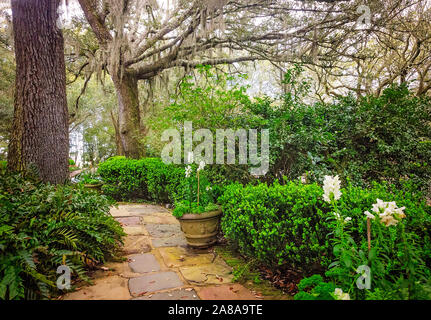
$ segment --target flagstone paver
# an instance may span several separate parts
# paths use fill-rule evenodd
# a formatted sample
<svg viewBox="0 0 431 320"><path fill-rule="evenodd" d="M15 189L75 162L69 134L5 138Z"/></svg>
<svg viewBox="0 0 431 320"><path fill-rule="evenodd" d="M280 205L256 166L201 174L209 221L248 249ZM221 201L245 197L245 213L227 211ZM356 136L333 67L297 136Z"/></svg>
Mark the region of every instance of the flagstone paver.
<svg viewBox="0 0 431 320"><path fill-rule="evenodd" d="M146 253L151 251L151 242L149 238L149 237L144 236L140 235L127 235L124 241L124 245L123 250L126 255L129 255L141 253Z"/></svg>
<svg viewBox="0 0 431 320"><path fill-rule="evenodd" d="M170 215L170 212L166 209L162 207L153 205L141 205L135 206L137 205L134 205L130 206L126 206L126 210L133 215L151 215L155 214L163 216L164 215Z"/></svg>
<svg viewBox="0 0 431 320"><path fill-rule="evenodd" d="M143 216L142 219L145 225L146 224L174 224L179 225L179 223L177 219L175 217L171 216L158 216L151 215L147 216Z"/></svg>
<svg viewBox="0 0 431 320"><path fill-rule="evenodd" d="M139 226L141 223L141 218L139 217L120 217L115 219L122 224L124 226Z"/></svg>
<svg viewBox="0 0 431 320"><path fill-rule="evenodd" d="M165 224L145 224L145 228L152 237L157 238L165 238L178 235L182 232L179 225Z"/></svg>
<svg viewBox="0 0 431 320"><path fill-rule="evenodd" d="M127 300L131 299L128 287L127 279L119 276L110 276L100 279L96 279L93 286L86 287L74 292L70 293L63 298L66 300Z"/></svg>
<svg viewBox="0 0 431 320"><path fill-rule="evenodd" d="M123 229L126 234L131 235L137 235L148 236L149 234L145 227L143 225L140 225L136 226L124 226Z"/></svg>
<svg viewBox="0 0 431 320"><path fill-rule="evenodd" d="M176 247L170 247L166 248L160 248L159 251L162 257L165 264L170 268L174 267L191 266L197 265L208 264L212 263L214 259L214 255L207 253L209 252L199 254L197 250L190 249L186 248Z"/></svg>
<svg viewBox="0 0 431 320"><path fill-rule="evenodd" d="M160 266L157 260L153 254L147 253L148 254L144 254L133 256L132 255L129 259L129 265L133 272L138 273L145 273L158 271L160 270Z"/></svg>
<svg viewBox="0 0 431 320"><path fill-rule="evenodd" d="M205 287L198 289L198 293L202 300L257 300L256 296L243 286L239 284L226 284L228 285L213 286L209 287Z"/></svg>
<svg viewBox="0 0 431 320"><path fill-rule="evenodd" d="M152 243L155 248L176 246L183 247L187 246L187 242L184 236L182 235L173 235L173 236L165 238L156 238L152 240Z"/></svg>
<svg viewBox="0 0 431 320"><path fill-rule="evenodd" d="M232 273L232 269L228 266L220 259L216 259L213 263L209 264L202 265L181 267L180 271L184 278L190 283L200 286L212 284L217 284L228 283L232 282L233 277Z"/></svg>
<svg viewBox="0 0 431 320"><path fill-rule="evenodd" d="M207 249L200 250L187 247L186 240L180 228L178 220L171 215L170 211L160 206L148 204L121 204L111 209L111 215L121 223L126 234L123 250L127 262L108 263L93 275L94 284L65 295L64 299L73 300L107 299L114 300L132 299L137 300L196 300L203 299L207 300L218 299L254 299L255 295L247 289L237 284L231 284L233 277L231 268L219 257L214 255L212 251Z"/></svg>
<svg viewBox="0 0 431 320"><path fill-rule="evenodd" d="M186 289L180 289L176 290L151 294L144 296L136 298L133 299L135 300L200 300L195 290L191 289L190 290Z"/></svg>
<svg viewBox="0 0 431 320"><path fill-rule="evenodd" d="M184 283L180 279L177 273L171 271L167 272L162 272L158 273L150 274L143 276L129 279L129 286L130 292L134 297L147 293L152 292L156 292L161 290L180 287L184 285Z"/></svg>

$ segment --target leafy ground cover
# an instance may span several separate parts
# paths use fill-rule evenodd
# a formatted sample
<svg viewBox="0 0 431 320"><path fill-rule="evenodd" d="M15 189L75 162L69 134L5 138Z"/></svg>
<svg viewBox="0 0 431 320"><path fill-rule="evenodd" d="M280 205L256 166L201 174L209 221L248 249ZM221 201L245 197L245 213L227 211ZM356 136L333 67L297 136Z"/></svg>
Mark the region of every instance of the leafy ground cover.
<svg viewBox="0 0 431 320"><path fill-rule="evenodd" d="M117 250L122 241L123 232L121 226L108 214L113 202L104 196L88 190L81 186L62 185L56 186L41 183L37 179L20 175L9 174L0 174L0 299L38 299L51 297L57 293L56 279L58 278L57 269L58 265L67 265L71 270L73 279L89 280L86 273L89 268L108 259L116 256Z"/></svg>

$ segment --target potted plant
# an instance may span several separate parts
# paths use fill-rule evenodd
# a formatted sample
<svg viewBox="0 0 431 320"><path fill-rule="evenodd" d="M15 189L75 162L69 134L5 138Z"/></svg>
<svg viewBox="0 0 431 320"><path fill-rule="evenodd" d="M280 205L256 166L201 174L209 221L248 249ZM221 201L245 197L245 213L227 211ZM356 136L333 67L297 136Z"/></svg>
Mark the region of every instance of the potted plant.
<svg viewBox="0 0 431 320"><path fill-rule="evenodd" d="M220 220L222 212L219 206L215 204L211 186L203 173L205 166L205 162L201 161L194 175L193 169L189 164L185 170L185 174L186 178L183 185L183 189L184 199L175 203L175 208L172 213L180 221L181 229L184 233L189 246L198 248L209 247L217 242L217 237L220 227ZM189 153L189 163L193 162L193 156Z"/></svg>
<svg viewBox="0 0 431 320"><path fill-rule="evenodd" d="M84 184L84 187L91 189L97 190L101 190L101 188L103 184L101 180L97 175L90 173L81 173L78 177L78 182Z"/></svg>

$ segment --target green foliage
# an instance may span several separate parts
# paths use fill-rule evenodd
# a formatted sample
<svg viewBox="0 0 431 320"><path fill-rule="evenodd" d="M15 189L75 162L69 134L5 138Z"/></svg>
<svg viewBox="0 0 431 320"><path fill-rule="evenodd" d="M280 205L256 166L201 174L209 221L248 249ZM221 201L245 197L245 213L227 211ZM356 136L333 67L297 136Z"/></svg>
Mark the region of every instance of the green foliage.
<svg viewBox="0 0 431 320"><path fill-rule="evenodd" d="M185 214L202 214L202 213L214 211L219 210L219 206L213 203L209 203L205 205L204 204L197 206L197 203L195 202L190 203L189 201L185 200L177 202L176 201L174 212L173 210L173 215L178 218L182 217Z"/></svg>
<svg viewBox="0 0 431 320"><path fill-rule="evenodd" d="M244 186L237 184L228 186L223 196L219 200L223 208L222 229L226 237L236 244L241 252L267 265L275 267L284 264L302 270L307 274L313 273L329 266L335 259L333 244L328 236L334 232L335 228L331 206L322 199L323 189L316 184L303 185L298 182L289 182L285 185L275 184L271 186L260 184L256 186ZM406 240L414 246L412 254L418 262L415 268L419 268L418 273L429 275L431 251L430 239L431 217L431 207L427 206L420 194L411 192L411 186L407 185L399 190L393 186L385 184L373 184L372 188L366 189L350 185L343 189L341 199L337 201L337 209L342 218L351 217L350 227L350 236L356 243L360 243L358 250L365 250L367 243L361 240L366 233L366 223L364 211L369 210L377 198L387 201L396 201L397 205L406 207L405 232ZM403 268L402 262L395 257L408 254L405 247L399 243L392 231L374 229L372 236L374 240L379 232L384 232L388 250L384 252L386 261L399 261L390 264L390 272ZM401 277L403 273L398 272L394 275ZM346 259L346 263L354 264Z"/></svg>
<svg viewBox="0 0 431 320"><path fill-rule="evenodd" d="M308 181L321 181L324 175L335 172L345 181L349 178L358 186L367 186L373 181L386 181L400 185L403 179L408 178L414 182L418 189L431 191L431 168L429 161L431 154L431 127L429 123L429 114L431 114L431 100L427 97L416 97L404 86L392 86L385 90L381 97L367 96L358 100L350 96L342 98L331 104L319 103L311 105L305 104L290 94L285 96L281 104L269 98L260 98L250 105L249 115L245 117L253 124L270 129L270 175L273 179L285 174L291 181L306 173Z"/></svg>
<svg viewBox="0 0 431 320"><path fill-rule="evenodd" d="M335 300L333 294L336 288L333 283L326 283L323 279L321 275L316 274L310 277L302 279L298 285L299 292L294 296L294 300Z"/></svg>
<svg viewBox="0 0 431 320"><path fill-rule="evenodd" d="M178 198L181 188L178 188L184 179L184 168L180 166L164 164L161 159L151 158L146 158L138 160L132 159L127 159L124 157L113 157L100 164L98 171L105 184L102 188L104 193L118 200L142 199L162 203L172 203Z"/></svg>
<svg viewBox="0 0 431 320"><path fill-rule="evenodd" d="M0 173L4 172L7 168L7 161L0 161Z"/></svg>
<svg viewBox="0 0 431 320"><path fill-rule="evenodd" d="M195 129L206 128L210 129L223 128L235 128L240 125L237 114L242 111L250 103L250 99L246 93L247 87L239 85L240 80L246 78L246 75L230 76L220 72L209 66L202 66L197 69L198 73L197 77L189 76L184 78L179 85L179 93L171 98L175 101L165 108L162 113L153 118L150 123L153 129L161 132L165 129L179 126L185 121L192 121Z"/></svg>
<svg viewBox="0 0 431 320"><path fill-rule="evenodd" d="M77 176L76 176L74 180L79 183L82 184L87 185L97 185L102 183L101 177L98 174L87 171L84 171Z"/></svg>
<svg viewBox="0 0 431 320"><path fill-rule="evenodd" d="M305 185L295 182L289 182L284 186L276 182L271 186L260 184L256 186L244 186L236 184L227 187L225 193L219 199L223 209L223 214L221 226L226 237L237 244L241 252L270 266L287 264L292 267L309 271L325 263L330 252L329 244L326 238L328 228L326 219L329 215L329 206L321 199L322 189L315 184Z"/></svg>
<svg viewBox="0 0 431 320"><path fill-rule="evenodd" d="M76 164L74 160L73 159L69 159L69 165L71 166L75 166Z"/></svg>
<svg viewBox="0 0 431 320"><path fill-rule="evenodd" d="M184 78L179 85L179 92L171 98L172 103L167 106L158 114L149 120L148 124L156 134L148 140L157 149L159 155L164 145L160 145L162 131L176 127L182 135L182 129L185 121L191 121L193 125L193 130L206 129L210 130L215 138L216 129L233 129L248 128L247 108L251 102L250 98L246 93L248 87L239 83L248 76L244 75L231 76L216 70L209 66L200 66L195 77L189 76ZM229 166L208 165L207 169L211 182L218 185L226 185L233 181L248 182L254 179L249 173L247 165ZM195 146L202 141L194 141ZM216 139L214 139L214 151Z"/></svg>
<svg viewBox="0 0 431 320"><path fill-rule="evenodd" d="M5 159L11 130L13 121L14 102L15 66L14 52L10 48L8 44L9 41L3 41L3 39L8 38L7 34L11 30L4 30L9 28L0 28L0 36L2 40L0 43L0 113L0 159Z"/></svg>
<svg viewBox="0 0 431 320"><path fill-rule="evenodd" d="M73 187L68 185L60 186L47 185L20 175L0 174L0 299L28 299L47 298L57 290L55 283L58 276L56 269L64 263L71 268L74 277L87 281L85 268L89 261L98 262L103 262L107 259L114 256L124 234L120 225L109 214L109 208L113 203L105 197L86 189L79 185Z"/></svg>
<svg viewBox="0 0 431 320"><path fill-rule="evenodd" d="M393 198L397 198L396 206L406 206L405 213L406 217L395 225L387 226L383 224L378 216L370 223L371 237L371 250L368 250L367 231L366 220L363 214L359 214L359 210L351 210L350 215L355 216L352 223L343 221L349 212L344 211L340 219L334 219L333 231L330 235L335 259L326 275L349 290L350 296L355 299L368 299L376 295L380 292L386 292L385 299L418 299L431 298L426 291L427 282L431 274L430 259L429 229L431 225L429 206L424 203L411 201L412 196L408 193L402 193L398 198L394 195L382 194L381 185L379 190L373 190L386 198L385 202L392 201ZM368 275L374 292L369 296L369 291L358 289L356 282L360 275L357 271L358 266L368 266L372 273ZM358 197L358 188L348 188L347 195L351 194ZM334 204L334 211L338 212L338 201ZM340 201L345 205L348 200L341 198ZM370 197L374 192L369 192ZM371 204L368 209L371 210Z"/></svg>
<svg viewBox="0 0 431 320"><path fill-rule="evenodd" d="M178 218L182 217L185 214L198 214L215 210L219 210L218 206L214 204L214 197L211 185L206 177L204 169L205 165L203 161L197 170L195 166L187 166L184 173L185 178L181 184L182 193L180 196L180 201L175 202L175 208L173 212L173 215Z"/></svg>

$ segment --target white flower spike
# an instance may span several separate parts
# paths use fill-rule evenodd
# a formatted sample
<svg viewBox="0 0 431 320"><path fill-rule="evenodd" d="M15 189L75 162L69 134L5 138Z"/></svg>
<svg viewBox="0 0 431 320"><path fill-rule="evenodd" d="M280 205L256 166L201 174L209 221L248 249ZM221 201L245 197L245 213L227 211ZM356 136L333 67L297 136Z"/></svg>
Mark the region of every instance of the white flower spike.
<svg viewBox="0 0 431 320"><path fill-rule="evenodd" d="M185 172L185 177L188 178L190 177L192 170L191 166L190 165L186 167Z"/></svg>
<svg viewBox="0 0 431 320"><path fill-rule="evenodd" d="M335 201L340 199L342 194L340 191L340 188L341 182L338 175L334 177L330 176L325 176L323 189L324 191L323 200L329 203L331 202L331 195Z"/></svg>

